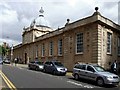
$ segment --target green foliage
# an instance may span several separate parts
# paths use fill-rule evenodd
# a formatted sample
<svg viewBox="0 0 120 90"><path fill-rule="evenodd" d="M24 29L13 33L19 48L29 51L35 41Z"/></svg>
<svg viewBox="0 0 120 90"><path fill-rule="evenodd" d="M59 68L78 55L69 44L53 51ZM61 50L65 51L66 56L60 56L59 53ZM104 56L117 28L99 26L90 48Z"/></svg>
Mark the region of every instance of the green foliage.
<svg viewBox="0 0 120 90"><path fill-rule="evenodd" d="M2 55L2 46L0 44L0 55Z"/></svg>
<svg viewBox="0 0 120 90"><path fill-rule="evenodd" d="M1 55L5 56L9 49L9 47L6 47L6 48L0 45L0 55Z"/></svg>

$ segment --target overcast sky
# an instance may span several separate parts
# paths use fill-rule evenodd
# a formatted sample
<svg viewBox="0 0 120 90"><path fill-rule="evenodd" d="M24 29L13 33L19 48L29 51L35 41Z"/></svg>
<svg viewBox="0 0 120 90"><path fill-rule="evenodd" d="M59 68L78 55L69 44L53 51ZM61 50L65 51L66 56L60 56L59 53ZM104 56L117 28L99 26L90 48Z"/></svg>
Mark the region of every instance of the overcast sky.
<svg viewBox="0 0 120 90"><path fill-rule="evenodd" d="M63 27L65 25L67 17L68 18L69 18L71 23L72 22L84 18L93 14L95 10L94 9L96 6L99 7L99 11L101 14L102 15L110 19L116 23L118 23L118 1L120 1L120 0L114 0L114 3L113 0L106 0L106 3L105 0L58 0L19 0L21 1L15 0L3 0L1 1L0 2L0 40L0 44L3 42L8 42L10 45L14 44L14 45L18 44L22 42L22 37L23 27L26 26L26 27L30 25L30 24L33 20L34 19L38 17L40 8L43 6L45 19L46 19L49 21L51 28L56 29L59 27Z"/></svg>

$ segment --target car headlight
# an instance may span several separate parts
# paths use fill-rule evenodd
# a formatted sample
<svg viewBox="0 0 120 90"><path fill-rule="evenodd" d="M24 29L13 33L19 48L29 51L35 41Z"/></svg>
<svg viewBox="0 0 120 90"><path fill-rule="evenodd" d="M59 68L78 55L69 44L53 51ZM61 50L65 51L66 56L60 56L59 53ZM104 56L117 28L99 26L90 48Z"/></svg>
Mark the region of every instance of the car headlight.
<svg viewBox="0 0 120 90"><path fill-rule="evenodd" d="M57 68L57 71L61 71L61 68Z"/></svg>
<svg viewBox="0 0 120 90"><path fill-rule="evenodd" d="M57 68L57 71L64 72L68 71L67 70L66 68Z"/></svg>
<svg viewBox="0 0 120 90"><path fill-rule="evenodd" d="M43 69L43 66L39 66L39 68Z"/></svg>
<svg viewBox="0 0 120 90"><path fill-rule="evenodd" d="M106 77L108 80L112 80L114 78L112 76L108 76Z"/></svg>
<svg viewBox="0 0 120 90"><path fill-rule="evenodd" d="M65 68L65 71L67 71L67 68Z"/></svg>

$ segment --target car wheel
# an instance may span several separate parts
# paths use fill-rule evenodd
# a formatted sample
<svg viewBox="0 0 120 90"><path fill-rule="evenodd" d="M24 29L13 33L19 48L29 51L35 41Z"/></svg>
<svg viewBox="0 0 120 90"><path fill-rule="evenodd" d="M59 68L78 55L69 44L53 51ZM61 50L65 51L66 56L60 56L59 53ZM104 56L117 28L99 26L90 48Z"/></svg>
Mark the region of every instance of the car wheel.
<svg viewBox="0 0 120 90"><path fill-rule="evenodd" d="M31 68L32 67L28 66L28 69L31 70Z"/></svg>
<svg viewBox="0 0 120 90"><path fill-rule="evenodd" d="M47 70L43 69L43 72L46 73L46 71Z"/></svg>
<svg viewBox="0 0 120 90"><path fill-rule="evenodd" d="M57 72L53 71L53 75L57 74L55 73Z"/></svg>
<svg viewBox="0 0 120 90"><path fill-rule="evenodd" d="M77 81L79 79L79 75L77 74L75 74L74 77Z"/></svg>
<svg viewBox="0 0 120 90"><path fill-rule="evenodd" d="M65 76L67 74L65 73L62 75Z"/></svg>
<svg viewBox="0 0 120 90"><path fill-rule="evenodd" d="M36 67L35 70L38 71L38 67Z"/></svg>
<svg viewBox="0 0 120 90"><path fill-rule="evenodd" d="M103 86L104 84L104 80L102 78L98 78L97 80L97 84L100 86Z"/></svg>

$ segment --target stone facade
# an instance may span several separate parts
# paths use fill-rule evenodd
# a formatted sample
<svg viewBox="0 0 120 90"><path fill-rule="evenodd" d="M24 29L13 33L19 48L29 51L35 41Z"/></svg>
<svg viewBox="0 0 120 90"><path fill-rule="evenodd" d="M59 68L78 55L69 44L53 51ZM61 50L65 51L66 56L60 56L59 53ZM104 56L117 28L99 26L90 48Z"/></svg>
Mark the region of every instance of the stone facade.
<svg viewBox="0 0 120 90"><path fill-rule="evenodd" d="M96 63L102 66L102 67L109 68L109 64L115 60L119 60L117 61L120 62L120 54L118 54L118 40L120 36L120 25L116 24L110 20L104 17L96 10L93 15L83 19L77 21L72 23L67 22L65 26L62 28L58 28L58 29L51 32L48 32L38 37L31 40L29 36L33 37L37 34L34 33L33 35L33 29L30 30L28 35L25 33L24 32L23 39L23 43L14 47L13 53L13 57L16 58L21 58L21 59L24 63L28 63L30 61L35 60L35 58L39 58L38 59L43 61L50 60L56 60L60 61L67 67L69 71L71 71L75 63L79 62L86 63ZM83 48L82 46L83 51L81 53L77 53L77 35L80 33L82 33L83 39L83 43L82 41ZM107 51L109 43L108 37L108 33L110 33L111 36L110 37L111 42L110 43L111 53L107 53ZM59 45L58 43L60 39L62 42L62 51L60 55L58 54L59 52ZM52 55L50 55L50 47L52 47ZM44 47L44 56L42 55L43 53L43 45ZM24 43L27 38L28 39L27 41L29 42L25 43ZM50 43L52 42L52 46L49 45L51 45Z"/></svg>

